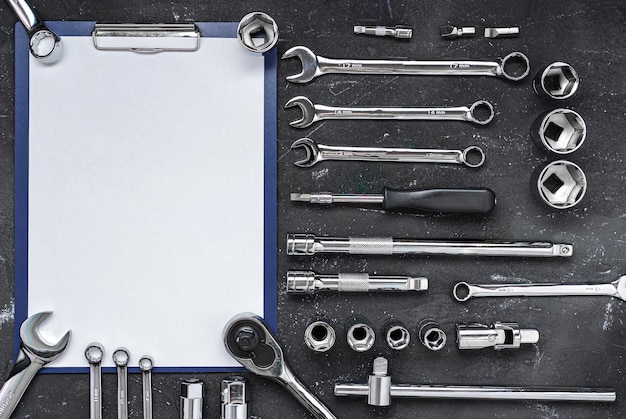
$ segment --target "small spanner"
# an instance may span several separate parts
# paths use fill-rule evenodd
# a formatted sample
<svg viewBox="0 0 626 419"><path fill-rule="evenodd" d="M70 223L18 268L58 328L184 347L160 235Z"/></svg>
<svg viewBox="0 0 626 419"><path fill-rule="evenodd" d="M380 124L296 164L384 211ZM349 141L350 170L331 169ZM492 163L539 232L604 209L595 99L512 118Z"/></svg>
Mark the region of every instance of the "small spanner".
<svg viewBox="0 0 626 419"><path fill-rule="evenodd" d="M513 52L502 58L487 60L379 60L333 59L315 55L309 48L302 46L296 46L285 52L281 59L286 59L295 57L301 60L302 72L286 77L288 81L295 83L306 83L323 74L358 74L391 75L484 76L492 76L504 78L513 81L520 81L529 74L530 66L528 58L522 52Z"/></svg>
<svg viewBox="0 0 626 419"><path fill-rule="evenodd" d="M251 313L241 313L230 319L223 330L223 338L226 349L231 356L251 372L275 380L283 386L311 413L318 419L336 419L335 415L302 384L293 373L286 362L282 349L271 332L268 326L262 318Z"/></svg>
<svg viewBox="0 0 626 419"><path fill-rule="evenodd" d="M557 284L553 283L541 284L499 284L477 285L469 284L465 282L460 282L456 284L453 290L453 296L458 301L466 301L473 297L527 296L611 296L626 301L626 274L611 283L599 284Z"/></svg>
<svg viewBox="0 0 626 419"><path fill-rule="evenodd" d="M306 158L295 162L295 166L306 168L311 167L317 163L324 160L376 161L387 162L418 163L433 163L458 164L474 168L481 166L486 159L483 150L476 146L470 146L463 150L419 149L397 148L353 147L343 146L331 146L319 144L308 138L300 138L292 144L291 149L303 148L306 152Z"/></svg>
<svg viewBox="0 0 626 419"><path fill-rule="evenodd" d="M85 350L85 356L90 366L90 419L102 419L102 394L101 371L101 364L104 353L104 348L100 343L94 342L89 344Z"/></svg>
<svg viewBox="0 0 626 419"><path fill-rule="evenodd" d="M48 311L34 314L23 322L20 329L21 346L15 364L7 380L0 390L0 419L8 419L16 408L27 387L38 371L45 365L55 360L63 354L70 340L71 331L67 332L56 344L50 345L41 338L38 332L38 327L52 313Z"/></svg>
<svg viewBox="0 0 626 419"><path fill-rule="evenodd" d="M332 119L343 119L362 120L366 119L379 120L429 120L466 121L481 125L486 125L492 120L495 114L494 108L489 102L481 100L476 102L469 106L449 107L336 107L314 104L307 97L298 96L289 100L285 105L285 109L299 106L303 118L289 122L291 126L297 128L305 128L318 121Z"/></svg>

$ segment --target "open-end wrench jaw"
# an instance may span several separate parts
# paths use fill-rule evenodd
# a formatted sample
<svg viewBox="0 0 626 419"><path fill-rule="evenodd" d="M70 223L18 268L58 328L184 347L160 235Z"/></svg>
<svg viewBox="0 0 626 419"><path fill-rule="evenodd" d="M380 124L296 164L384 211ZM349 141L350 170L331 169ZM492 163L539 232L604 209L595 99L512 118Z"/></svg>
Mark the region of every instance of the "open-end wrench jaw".
<svg viewBox="0 0 626 419"><path fill-rule="evenodd" d="M304 149L306 153L306 158L296 161L294 164L299 167L306 168L311 167L320 161L320 154L319 149L316 143L312 140L308 138L301 138L292 143L291 149L294 150L300 148Z"/></svg>
<svg viewBox="0 0 626 419"><path fill-rule="evenodd" d="M624 301L626 301L626 275L622 275L616 280L611 283L616 287L616 291L614 295L614 297L618 298Z"/></svg>
<svg viewBox="0 0 626 419"><path fill-rule="evenodd" d="M290 49L283 54L282 59L295 58L299 58L302 66L302 70L300 73L286 77L287 80L294 83L306 83L311 81L321 73L318 63L318 58L309 48L302 46L297 46Z"/></svg>
<svg viewBox="0 0 626 419"><path fill-rule="evenodd" d="M71 331L68 331L56 344L49 344L42 339L38 332L38 326L42 323L51 315L50 311L35 314L29 317L20 327L20 336L23 348L44 363L50 362L56 359L63 353L70 341Z"/></svg>
<svg viewBox="0 0 626 419"><path fill-rule="evenodd" d="M285 104L284 108L286 109L298 106L302 113L302 118L297 120L291 121L290 126L297 128L305 128L309 126L316 121L316 112L315 105L306 97L302 96L298 96L291 99Z"/></svg>

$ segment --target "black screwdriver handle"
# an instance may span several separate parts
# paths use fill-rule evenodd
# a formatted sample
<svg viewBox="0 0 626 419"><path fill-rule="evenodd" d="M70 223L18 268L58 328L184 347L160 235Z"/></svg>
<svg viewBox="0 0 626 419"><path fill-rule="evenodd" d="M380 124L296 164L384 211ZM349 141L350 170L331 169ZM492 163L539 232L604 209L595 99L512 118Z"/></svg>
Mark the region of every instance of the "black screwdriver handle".
<svg viewBox="0 0 626 419"><path fill-rule="evenodd" d="M383 209L389 211L433 212L438 213L488 213L494 209L496 201L495 193L491 189L485 188L473 188L409 190L400 190L388 188L383 188L383 194L384 198L383 203Z"/></svg>

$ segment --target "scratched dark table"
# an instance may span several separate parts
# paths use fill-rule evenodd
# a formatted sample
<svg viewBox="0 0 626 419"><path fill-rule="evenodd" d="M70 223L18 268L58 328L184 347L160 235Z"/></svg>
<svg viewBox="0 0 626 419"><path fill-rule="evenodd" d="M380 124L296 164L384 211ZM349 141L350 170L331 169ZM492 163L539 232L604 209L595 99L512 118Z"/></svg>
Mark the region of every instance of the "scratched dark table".
<svg viewBox="0 0 626 419"><path fill-rule="evenodd" d="M517 50L529 55L533 74L541 67L557 60L571 63L583 79L575 96L560 103L542 100L532 92L530 77L516 84L489 77L422 77L327 75L305 85L288 84L284 77L300 70L296 61L280 61L278 75L278 233L279 337L292 368L308 387L340 418L386 417L467 418L505 417L544 418L625 418L626 376L624 372L626 348L625 302L603 297L481 299L462 304L454 301L450 293L455 282L609 282L626 272L625 156L626 104L626 4L622 1L504 1L289 1L113 1L101 2L32 0L42 16L50 20L93 20L103 22L149 22L236 21L252 10L266 11L280 26L279 55L292 46L304 44L320 55L341 58L465 58L498 57ZM389 236L405 238L449 238L553 241L575 244L573 258L543 259L447 257L318 256L313 258L290 258L285 251L285 234L301 232L333 236ZM397 383L543 386L612 386L618 391L616 403L588 403L393 399L391 408L369 408L363 398L337 398L332 394L335 381L365 382L376 354L389 357L392 380ZM14 254L14 17L3 3L0 11L0 377L6 377L13 366ZM529 186L531 171L554 158L539 150L529 138L529 128L536 115L559 106L577 110L587 123L589 133L585 145L568 159L582 166L590 184L583 202L571 210L556 211L533 199ZM496 211L487 216L418 216L342 207L325 208L289 203L289 192L332 191L338 193L381 191L382 187L490 187L498 196ZM296 110L283 111L282 104L295 95L304 95L317 103L341 106L403 106L466 105L483 98L496 106L495 120L485 128L460 122L327 121L299 131L288 124L299 116ZM486 149L487 163L479 169L434 165L324 162L310 169L295 168L291 142L306 135L324 144L457 149L476 144ZM287 296L284 290L284 274L289 269L310 269L320 273L357 272L427 276L431 287L423 294L322 295L306 298ZM37 375L13 416L21 418L88 418L88 374L56 375ZM519 350L497 353L491 350L461 352L454 346L455 323L513 321L539 330L540 341ZM391 314L406 323L414 334L409 349L393 354L379 338L371 351L357 355L347 347L341 324L353 312L367 316L377 330ZM196 375L205 381L205 417L219 418L219 384L225 374L154 374L154 417L177 418L180 380ZM250 414L266 418L307 418L307 412L276 383L250 375ZM318 312L332 319L340 335L334 348L326 354L313 354L301 341L306 321ZM449 343L441 352L430 352L416 341L415 326L424 317L434 317L448 334ZM354 24L412 25L414 38L409 42L353 35ZM439 25L447 23L477 27L476 38L447 41L439 37ZM108 373L103 378L105 418L116 416L116 376ZM487 40L481 36L483 27L519 25L522 34L516 39ZM140 375L132 374L129 380L130 417L142 417Z"/></svg>

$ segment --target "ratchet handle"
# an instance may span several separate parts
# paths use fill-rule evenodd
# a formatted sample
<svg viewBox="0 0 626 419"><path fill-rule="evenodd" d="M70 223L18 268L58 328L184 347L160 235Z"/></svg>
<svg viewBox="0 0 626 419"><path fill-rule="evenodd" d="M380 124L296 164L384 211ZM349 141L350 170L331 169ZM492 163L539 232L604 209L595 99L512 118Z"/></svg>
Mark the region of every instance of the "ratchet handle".
<svg viewBox="0 0 626 419"><path fill-rule="evenodd" d="M317 419L336 419L338 418L290 372L288 372L289 378L285 380L286 379L277 378L276 380L281 384Z"/></svg>
<svg viewBox="0 0 626 419"><path fill-rule="evenodd" d="M402 211L448 213L475 213L479 214L488 213L495 207L496 199L495 194L491 189L485 188L474 188L407 190L400 190L388 188L383 188L383 209L389 211Z"/></svg>

